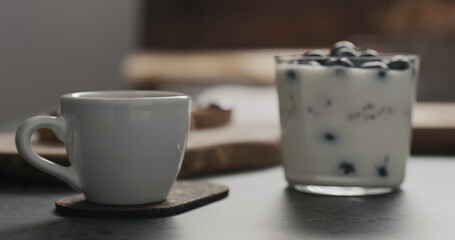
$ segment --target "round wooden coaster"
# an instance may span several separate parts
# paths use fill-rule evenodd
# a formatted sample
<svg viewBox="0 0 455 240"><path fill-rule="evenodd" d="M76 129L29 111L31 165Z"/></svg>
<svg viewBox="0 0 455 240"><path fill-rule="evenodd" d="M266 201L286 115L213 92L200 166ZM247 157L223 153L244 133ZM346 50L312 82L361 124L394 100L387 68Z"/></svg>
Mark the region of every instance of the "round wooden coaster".
<svg viewBox="0 0 455 240"><path fill-rule="evenodd" d="M210 203L226 197L228 194L228 187L223 185L213 184L201 181L176 181L173 186L166 200L162 202L154 204L134 205L123 206L94 204L87 201L82 193L58 199L55 204L57 212L63 215L73 216L96 217L116 218L139 217L150 217L155 218L175 215Z"/></svg>

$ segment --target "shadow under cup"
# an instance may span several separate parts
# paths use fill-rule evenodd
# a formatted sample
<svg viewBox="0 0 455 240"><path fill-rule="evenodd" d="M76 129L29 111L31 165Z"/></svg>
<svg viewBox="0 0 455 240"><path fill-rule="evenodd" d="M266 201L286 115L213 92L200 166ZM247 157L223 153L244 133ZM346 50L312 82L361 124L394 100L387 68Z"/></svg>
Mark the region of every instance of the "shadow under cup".
<svg viewBox="0 0 455 240"><path fill-rule="evenodd" d="M56 134L65 144L71 166L68 168L51 166L47 166L40 161L25 155L26 160L35 166L61 179L77 190L84 192L88 201L101 204L120 205L143 204L157 202L164 200L168 194L180 168L183 158L187 140L190 116L190 97L179 93L151 91L107 91L103 92L87 92L67 94L61 97L61 108L62 116L56 119L64 124L64 130L48 124L41 126L53 129ZM26 121L24 125L33 118Z"/></svg>
<svg viewBox="0 0 455 240"><path fill-rule="evenodd" d="M347 57L357 67L331 66L324 66L323 62L328 58L296 55L276 56L276 81L280 105L280 115L282 135L283 163L287 180L294 189L306 192L333 195L366 195L388 193L399 187L404 178L406 161L409 156L412 128L411 123L412 107L415 97L415 92L418 75L419 59L414 55L406 55L411 66L402 70L395 70L388 68L359 68L364 62L375 61L388 62L393 54L377 57Z"/></svg>

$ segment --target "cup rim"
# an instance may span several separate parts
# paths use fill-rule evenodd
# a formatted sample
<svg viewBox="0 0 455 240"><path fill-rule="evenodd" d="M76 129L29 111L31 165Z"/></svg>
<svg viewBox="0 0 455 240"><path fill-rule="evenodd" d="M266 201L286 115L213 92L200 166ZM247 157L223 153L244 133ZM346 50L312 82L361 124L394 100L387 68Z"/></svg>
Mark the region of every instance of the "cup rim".
<svg viewBox="0 0 455 240"><path fill-rule="evenodd" d="M69 93L62 95L61 99L87 100L97 100L101 101L108 100L122 100L126 101L131 100L136 100L143 99L141 100L149 99L147 100L156 99L186 99L190 97L182 93L169 91L143 90L108 90L106 91L88 91Z"/></svg>
<svg viewBox="0 0 455 240"><path fill-rule="evenodd" d="M312 56L306 56L302 54L287 54L275 55L274 57L276 61L280 61L301 60L326 60L330 58L341 58L343 57L348 59L361 60L365 60L378 59L382 60L385 59L389 59L395 56L400 55L408 58L412 60L413 61L417 61L420 59L419 55L415 54L405 53L387 53L389 52L379 54L379 56L378 57L356 56L330 56L327 50L321 49L317 49L319 50L327 52L327 56L320 57Z"/></svg>

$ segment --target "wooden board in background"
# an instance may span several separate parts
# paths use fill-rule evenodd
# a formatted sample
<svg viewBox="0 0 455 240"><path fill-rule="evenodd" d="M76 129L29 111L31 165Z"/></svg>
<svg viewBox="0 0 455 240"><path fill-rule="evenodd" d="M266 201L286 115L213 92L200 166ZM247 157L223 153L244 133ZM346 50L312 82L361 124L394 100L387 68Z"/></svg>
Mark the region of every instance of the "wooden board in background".
<svg viewBox="0 0 455 240"><path fill-rule="evenodd" d="M256 84L261 85L270 85L274 84L275 78L274 56L282 54L297 54L306 52L302 49L265 49L263 50L242 50L234 51L230 50L206 51L159 51L141 52L130 55L125 60L123 66L123 71L128 85L134 89L153 89L158 86L164 84L188 84L193 85L198 84L205 85L227 83Z"/></svg>
<svg viewBox="0 0 455 240"><path fill-rule="evenodd" d="M455 103L419 103L414 107L413 120L413 127L412 150L412 154L439 155L450 154L455 155Z"/></svg>
<svg viewBox="0 0 455 240"><path fill-rule="evenodd" d="M280 162L279 131L277 127L264 124L229 124L221 127L190 131L184 160L179 174L179 178L185 178L212 173L230 171L244 169L254 169L278 164ZM5 133L0 135L0 173L16 176L21 178L49 180L49 175L48 175L33 167L20 157L16 149L14 139L14 133ZM32 146L37 153L42 156L59 164L68 165L65 149L61 143L40 142L37 138L32 138Z"/></svg>
<svg viewBox="0 0 455 240"><path fill-rule="evenodd" d="M190 131L187 148L179 177L184 178L214 173L245 169L253 169L280 164L280 149L279 144L280 132L277 124L255 123L241 123L234 121L233 123L217 128ZM412 150L413 154L455 154L455 104L433 103L419 103L414 109ZM52 179L49 176L29 165L18 155L14 142L14 133L0 134L0 172L28 179ZM67 163L65 151L61 144L44 144L34 140L33 145L35 150L41 155L53 161L60 163Z"/></svg>

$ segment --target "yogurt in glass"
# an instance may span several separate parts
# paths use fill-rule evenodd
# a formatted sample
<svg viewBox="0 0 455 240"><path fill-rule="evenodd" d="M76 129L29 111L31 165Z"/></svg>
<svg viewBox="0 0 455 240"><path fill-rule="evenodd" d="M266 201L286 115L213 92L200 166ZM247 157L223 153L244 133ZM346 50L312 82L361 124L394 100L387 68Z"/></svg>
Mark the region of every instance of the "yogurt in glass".
<svg viewBox="0 0 455 240"><path fill-rule="evenodd" d="M283 163L287 180L291 186L298 190L306 192L333 195L364 195L388 193L399 187L404 178L406 161L409 156L412 129L411 122L412 106L414 102L419 63L418 57L414 55L378 54L373 50L359 50L352 45L336 50L336 45L329 51L318 50L308 52L304 55L276 56L276 81L279 99L282 136Z"/></svg>

